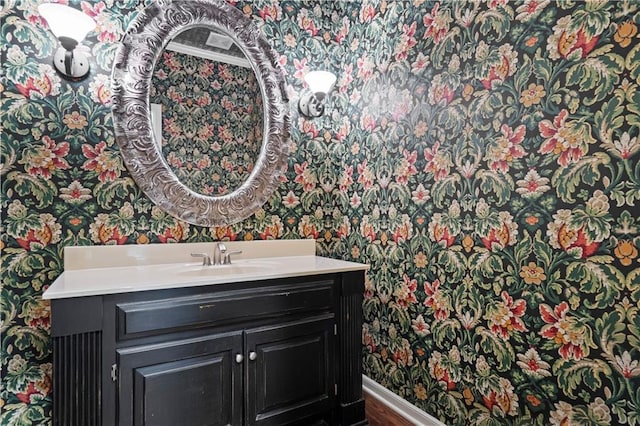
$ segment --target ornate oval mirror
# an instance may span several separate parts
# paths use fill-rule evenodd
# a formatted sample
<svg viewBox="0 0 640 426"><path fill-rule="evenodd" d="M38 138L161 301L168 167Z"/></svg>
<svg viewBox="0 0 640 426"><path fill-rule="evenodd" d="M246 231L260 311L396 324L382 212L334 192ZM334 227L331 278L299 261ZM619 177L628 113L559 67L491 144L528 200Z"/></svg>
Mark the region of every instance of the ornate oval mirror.
<svg viewBox="0 0 640 426"><path fill-rule="evenodd" d="M277 56L255 24L240 11L222 0L180 1L154 3L139 13L124 35L115 59L112 76L113 115L116 138L126 165L136 182L152 201L169 213L189 223L205 226L219 226L237 222L251 215L268 199L277 186L286 164L289 147L289 108L282 73L277 63ZM163 144L164 125L158 125L166 119L151 100L154 80L161 74L163 55L176 51L167 45L193 36L194 30L213 38L227 38L245 55L253 73L243 73L245 79L243 87L251 85L250 79L255 78L262 101L249 102L250 96L241 100L242 107L232 109L229 98L192 91L190 102L197 98L204 102L219 102L219 116L222 110L237 120L221 126L211 121L216 115L189 118L191 128L181 136L177 148ZM187 170L199 161L193 159L205 152L209 162L218 161L213 168L203 172L207 177L203 181L192 177L181 180L183 163L175 159L181 155L187 160ZM215 80L204 83L202 79L211 69L212 65L203 65L202 69L191 71L191 80L184 83L184 88L197 80L205 87L215 86ZM262 124L248 132L245 121L254 121L260 103L262 110ZM260 147L253 153L238 149L241 145ZM230 155L237 167L217 167L226 162ZM228 66L222 65L223 73L228 75ZM210 132L213 137L203 142ZM170 155L174 148L179 155ZM234 132L243 134L238 139Z"/></svg>

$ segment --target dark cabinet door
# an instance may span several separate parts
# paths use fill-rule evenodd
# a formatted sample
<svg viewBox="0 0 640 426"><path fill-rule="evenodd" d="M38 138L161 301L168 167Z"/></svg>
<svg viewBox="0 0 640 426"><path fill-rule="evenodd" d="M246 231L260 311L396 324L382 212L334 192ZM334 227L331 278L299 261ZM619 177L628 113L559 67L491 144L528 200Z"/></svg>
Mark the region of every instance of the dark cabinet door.
<svg viewBox="0 0 640 426"><path fill-rule="evenodd" d="M119 425L156 426L196 425L201 426L242 425L242 390L243 364L236 362L236 356L242 354L242 331L221 335L205 336L156 344L117 349L119 370L118 415Z"/></svg>
<svg viewBox="0 0 640 426"><path fill-rule="evenodd" d="M333 364L334 313L288 323L251 329L247 330L245 335L247 372L245 391L246 397L245 425L285 425L324 412L330 412L335 399Z"/></svg>

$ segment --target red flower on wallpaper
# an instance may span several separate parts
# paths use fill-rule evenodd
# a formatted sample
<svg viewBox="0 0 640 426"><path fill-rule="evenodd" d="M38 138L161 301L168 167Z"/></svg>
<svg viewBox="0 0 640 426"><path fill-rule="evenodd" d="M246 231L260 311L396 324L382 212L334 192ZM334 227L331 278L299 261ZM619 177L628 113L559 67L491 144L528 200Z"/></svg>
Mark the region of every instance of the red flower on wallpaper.
<svg viewBox="0 0 640 426"><path fill-rule="evenodd" d="M364 346L364 347L368 348L369 352L371 353L375 353L377 349L377 345L373 336L369 333L368 328L364 327L363 328L362 342Z"/></svg>
<svg viewBox="0 0 640 426"><path fill-rule="evenodd" d="M567 121L569 113L566 109L562 109L552 122L548 120L542 120L538 126L541 135L545 140L539 150L542 154L552 153L559 156L557 163L566 168L570 163L575 163L580 160L587 151L582 131L576 127L574 122Z"/></svg>
<svg viewBox="0 0 640 426"><path fill-rule="evenodd" d="M202 61L198 66L198 74L204 78L208 78L215 74L216 70L216 63L213 61ZM164 70L160 69L154 72L154 77L160 71ZM204 92L205 95L209 93Z"/></svg>
<svg viewBox="0 0 640 426"><path fill-rule="evenodd" d="M29 300L23 305L25 309L25 316L24 314L25 323L34 328L49 329L50 327L51 310L49 301L47 301L37 298L38 299Z"/></svg>
<svg viewBox="0 0 640 426"><path fill-rule="evenodd" d="M113 43L117 42L120 37L122 30L121 24L119 20L111 18L112 16L105 4L105 2L101 1L97 3L84 1L81 3L82 11L96 21L96 29L92 30L98 33L97 37L100 42Z"/></svg>
<svg viewBox="0 0 640 426"><path fill-rule="evenodd" d="M428 363L430 375L440 383L444 385L445 388L448 392L456 388L456 381L454 378L454 372L450 369L451 362L439 352L435 351L431 356Z"/></svg>
<svg viewBox="0 0 640 426"><path fill-rule="evenodd" d="M299 230L301 234L302 238L310 238L317 239L320 233L315 224L311 222L311 218L307 215L304 215L301 220L299 226Z"/></svg>
<svg viewBox="0 0 640 426"><path fill-rule="evenodd" d="M568 315L569 307L566 302L562 302L553 309L545 304L540 305L539 309L542 319L547 325L543 326L540 332L542 336L552 341L556 344L560 346L559 353L563 359L567 360L571 359L576 360L582 359L585 355L586 343L587 337L585 327L578 324L574 318Z"/></svg>
<svg viewBox="0 0 640 426"><path fill-rule="evenodd" d="M350 23L349 19L345 16L342 20L342 25L340 29L339 29L334 37L335 42L339 44L348 36L350 28Z"/></svg>
<svg viewBox="0 0 640 426"><path fill-rule="evenodd" d="M503 249L508 246L515 244L517 237L517 224L513 222L513 218L509 212L500 212L499 215L500 225L491 228L487 234L481 237L481 240L483 244L488 250L495 251Z"/></svg>
<svg viewBox="0 0 640 426"><path fill-rule="evenodd" d="M527 329L522 320L526 310L526 303L523 299L519 299L514 302L513 298L505 291L502 291L501 296L502 301L489 305L486 317L488 321L491 331L505 340L508 340L513 331L526 331Z"/></svg>
<svg viewBox="0 0 640 426"><path fill-rule="evenodd" d="M482 396L484 405L490 410L495 413L497 412L502 417L509 415L513 415L517 414L518 408L518 397L514 392L513 385L506 378L502 377L498 380L498 385L488 389Z"/></svg>
<svg viewBox="0 0 640 426"><path fill-rule="evenodd" d="M375 68L375 64L365 53L357 59L356 63L358 70L357 77L366 81L372 76Z"/></svg>
<svg viewBox="0 0 640 426"><path fill-rule="evenodd" d="M29 251L31 250L43 248L50 244L53 238L53 233L51 228L47 225L43 225L40 229L30 229L25 236L20 238L16 238L17 243L24 249Z"/></svg>
<svg viewBox="0 0 640 426"><path fill-rule="evenodd" d="M413 352L411 348L410 344L406 338L402 338L401 343L403 345L399 348L393 351L392 357L395 363L401 366L409 366L413 364Z"/></svg>
<svg viewBox="0 0 640 426"><path fill-rule="evenodd" d="M302 185L305 192L311 191L315 188L317 183L317 179L315 175L308 167L308 162L304 161L301 165L295 163L294 168L296 175L294 182Z"/></svg>
<svg viewBox="0 0 640 426"><path fill-rule="evenodd" d="M258 11L259 16L264 20L277 21L280 16L282 12L279 4L275 3L276 4L270 4L265 6Z"/></svg>
<svg viewBox="0 0 640 426"><path fill-rule="evenodd" d="M47 213L41 213L37 218L33 218L39 223L36 226L32 221L27 229L14 236L18 244L25 250L30 251L39 250L56 243L60 241L61 230L61 226L51 214ZM14 216L14 206L19 208L23 206L16 206L15 200L8 210L9 216Z"/></svg>
<svg viewBox="0 0 640 426"><path fill-rule="evenodd" d="M235 82L235 76L234 74L236 67L230 64L218 63L218 71L219 75L221 78L225 83L231 83L231 84Z"/></svg>
<svg viewBox="0 0 640 426"><path fill-rule="evenodd" d="M435 182L441 180L447 177L450 173L450 169L453 165L449 153L439 151L440 147L440 142L435 142L432 148L426 148L424 151L424 155L427 162L424 171L433 174Z"/></svg>
<svg viewBox="0 0 640 426"><path fill-rule="evenodd" d="M490 9L496 9L499 7L506 5L508 0L489 0L488 4Z"/></svg>
<svg viewBox="0 0 640 426"><path fill-rule="evenodd" d="M426 28L424 38L432 38L436 44L442 40L449 30L449 26L451 22L449 11L439 12L440 3L436 2L430 13L423 16L423 23Z"/></svg>
<svg viewBox="0 0 640 426"><path fill-rule="evenodd" d="M34 404L42 400L52 393L52 365L49 363L45 363L40 366L39 371L35 369L31 368L28 370L30 374L24 376L24 381L20 382L18 389L14 389L15 395L19 401L25 404ZM14 365L13 369L23 362L27 362L19 355L9 362L10 370L12 362L18 361L18 365ZM28 383L26 388L24 383ZM12 386L7 389L11 390Z"/></svg>
<svg viewBox="0 0 640 426"><path fill-rule="evenodd" d="M409 178L417 173L417 169L415 166L417 159L417 151L410 151L403 149L403 156L395 170L396 180L399 184L406 185Z"/></svg>
<svg viewBox="0 0 640 426"><path fill-rule="evenodd" d="M23 151L23 159L20 161L25 164L26 171L33 176L41 176L49 179L54 171L69 169L70 165L65 158L69 152L69 142L54 143L56 142L48 136L42 136L42 146L34 148L28 148Z"/></svg>
<svg viewBox="0 0 640 426"><path fill-rule="evenodd" d="M593 30L582 25L576 29L572 21L573 17L569 15L559 19L553 28L554 32L549 38L547 48L550 59L577 59L584 58L593 50L599 39L599 35L592 34Z"/></svg>
<svg viewBox="0 0 640 426"><path fill-rule="evenodd" d="M167 227L162 234L157 235L158 240L162 243L170 243L177 242L181 241L184 237L184 231L182 227L178 224L171 227Z"/></svg>
<svg viewBox="0 0 640 426"><path fill-rule="evenodd" d="M509 241L510 235L509 229L505 223L499 228L494 228L490 230L489 234L481 239L485 248L491 250L494 246L499 248L503 248L507 245Z"/></svg>
<svg viewBox="0 0 640 426"><path fill-rule="evenodd" d="M549 243L553 248L560 249L579 258L587 258L591 256L598 250L600 243L589 238L585 232L583 224L574 225L571 210L562 209L553 215L554 221L548 224L547 234L549 237Z"/></svg>
<svg viewBox="0 0 640 426"><path fill-rule="evenodd" d="M436 320L443 320L448 318L451 311L452 310L451 303L447 295L439 289L441 282L437 279L430 283L425 281L424 285L424 290L427 296L424 302L424 305L430 308L434 311L434 316Z"/></svg>
<svg viewBox="0 0 640 426"><path fill-rule="evenodd" d="M363 185L363 189L366 190L373 186L373 181L375 177L372 170L368 165L366 158L361 164L358 164L357 169L358 175L357 182Z"/></svg>
<svg viewBox="0 0 640 426"><path fill-rule="evenodd" d="M312 138L316 138L319 134L319 132L315 125L315 124L308 120L304 120L302 124L302 130L305 134L310 136Z"/></svg>
<svg viewBox="0 0 640 426"><path fill-rule="evenodd" d="M403 214L401 218L402 222L395 226L392 236L393 241L397 244L402 243L408 241L411 237L413 233L413 226L411 220L407 214Z"/></svg>
<svg viewBox="0 0 640 426"><path fill-rule="evenodd" d="M517 54L510 44L504 44L497 48L499 55L497 62L492 61L488 69L483 71L479 78L485 89L490 90L495 88L497 84L504 82L507 77L515 73L517 62ZM491 50L496 48L481 41L476 52L477 59L482 60L488 55Z"/></svg>
<svg viewBox="0 0 640 426"><path fill-rule="evenodd" d="M163 56L163 64L171 71L180 71L182 67L181 60L180 62L180 57L176 52L170 51L166 51L162 54Z"/></svg>
<svg viewBox="0 0 640 426"><path fill-rule="evenodd" d="M114 244L121 245L126 243L129 238L125 235L121 235L121 232L118 226L109 226L105 224L99 225L98 233L98 237L101 243L106 244Z"/></svg>
<svg viewBox="0 0 640 426"><path fill-rule="evenodd" d="M344 239L350 235L351 233L350 219L346 216L343 216L342 220L337 226L336 234L339 238Z"/></svg>
<svg viewBox="0 0 640 426"><path fill-rule="evenodd" d="M443 244L446 249L451 246L455 240L455 235L452 235L448 227L436 223L429 227L430 233L432 235L432 239L436 242Z"/></svg>
<svg viewBox="0 0 640 426"><path fill-rule="evenodd" d="M120 174L120 161L117 155L107 150L106 142L102 141L95 146L95 147L89 144L82 144L82 150L83 154L88 160L82 165L82 169L90 171L93 171L98 174L98 179L102 182L110 182L116 180Z"/></svg>
<svg viewBox="0 0 640 426"><path fill-rule="evenodd" d="M417 25L418 23L414 22L410 25L403 25L402 34L400 37L400 40L395 49L395 56L397 61L403 61L407 59L408 53L417 43L417 42L414 36L416 31Z"/></svg>
<svg viewBox="0 0 640 426"><path fill-rule="evenodd" d="M42 381L36 382L30 382L25 390L21 392L16 392L15 395L20 401L26 404L32 403L31 398L35 397L38 399L44 398L50 392L51 388L51 380L52 379L48 378Z"/></svg>
<svg viewBox="0 0 640 426"><path fill-rule="evenodd" d="M297 22L301 29L307 32L311 36L315 36L319 31L315 23L311 18L315 16L308 14L307 10L299 11L297 18Z"/></svg>
<svg viewBox="0 0 640 426"><path fill-rule="evenodd" d="M338 180L338 184L340 191L346 192L353 183L354 182L352 177L353 171L353 166L351 165L344 168Z"/></svg>
<svg viewBox="0 0 640 426"><path fill-rule="evenodd" d="M259 232L260 239L266 240L275 239L281 236L283 229L283 225L279 217L272 215L271 218L271 223L264 226L263 230Z"/></svg>
<svg viewBox="0 0 640 426"><path fill-rule="evenodd" d="M486 158L489 163L489 167L493 170L508 173L511 162L515 159L524 157L526 153L521 144L524 139L526 129L523 124L514 129L503 123L501 130L502 135L498 137L496 141L490 145L487 151Z"/></svg>
<svg viewBox="0 0 640 426"><path fill-rule="evenodd" d="M594 254L599 249L599 243L597 242L590 241L585 234L583 226L577 229L578 230L571 229L565 224L560 227L558 231L557 238L558 243L565 251L569 251L570 249L577 248L581 249L581 258L587 258Z"/></svg>
<svg viewBox="0 0 640 426"><path fill-rule="evenodd" d="M27 98L31 99L38 98L44 98L48 96L52 93L53 89L53 84L51 80L48 75L44 74L36 78L30 76L24 84L16 84L16 87L21 94Z"/></svg>
<svg viewBox="0 0 640 426"><path fill-rule="evenodd" d="M374 116L365 112L363 112L360 119L360 125L361 129L367 131L371 131L375 129L376 125L376 120Z"/></svg>
<svg viewBox="0 0 640 426"><path fill-rule="evenodd" d="M373 225L369 221L368 215L362 218L360 228L360 232L362 236L370 242L376 241L377 232Z"/></svg>
<svg viewBox="0 0 640 426"><path fill-rule="evenodd" d="M238 237L238 233L234 231L232 226L226 225L228 226L222 226L216 227L212 229L212 234L217 240L224 241L235 241Z"/></svg>
<svg viewBox="0 0 640 426"><path fill-rule="evenodd" d="M406 309L411 305L417 302L417 299L415 295L415 292L417 288L417 279L410 279L407 274L403 274L402 281L396 288L394 295L396 299L397 304L403 308Z"/></svg>
<svg viewBox="0 0 640 426"><path fill-rule="evenodd" d="M428 93L428 97L429 101L432 105L436 105L443 101L444 105L447 105L451 103L455 96L455 88L447 81L443 81L442 75L438 73L433 79L430 87Z"/></svg>
<svg viewBox="0 0 640 426"><path fill-rule="evenodd" d="M359 18L362 23L371 22L373 19L376 13L375 7L370 3L364 3L361 8L360 10L360 14Z"/></svg>

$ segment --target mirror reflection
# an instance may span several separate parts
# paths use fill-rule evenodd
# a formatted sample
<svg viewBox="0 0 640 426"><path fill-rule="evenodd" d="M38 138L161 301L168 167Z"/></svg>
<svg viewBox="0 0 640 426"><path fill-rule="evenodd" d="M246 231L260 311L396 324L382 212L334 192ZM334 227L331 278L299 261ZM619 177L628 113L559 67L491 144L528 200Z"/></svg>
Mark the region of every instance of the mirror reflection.
<svg viewBox="0 0 640 426"><path fill-rule="evenodd" d="M195 27L179 33L169 44L158 60L153 74L150 95L150 106L155 139L169 167L182 183L198 194L212 196L221 196L232 192L248 179L260 153L263 137L263 103L259 84L249 62L241 51L228 36L206 27Z"/></svg>

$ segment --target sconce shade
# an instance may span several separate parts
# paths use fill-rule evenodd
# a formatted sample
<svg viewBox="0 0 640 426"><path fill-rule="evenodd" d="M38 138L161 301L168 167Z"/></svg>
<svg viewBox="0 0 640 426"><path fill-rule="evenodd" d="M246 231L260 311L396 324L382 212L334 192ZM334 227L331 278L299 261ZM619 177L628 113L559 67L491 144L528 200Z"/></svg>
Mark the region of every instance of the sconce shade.
<svg viewBox="0 0 640 426"><path fill-rule="evenodd" d="M92 18L80 11L71 7L61 4L49 3L45 3L38 6L38 10L40 14L47 22L52 33L59 39L63 37L70 38L79 43L85 38L88 33L96 27L96 23Z"/></svg>
<svg viewBox="0 0 640 426"><path fill-rule="evenodd" d="M311 71L305 75L304 79L308 86L311 91L315 94L328 94L332 89L337 79L337 78L333 73L326 71Z"/></svg>

